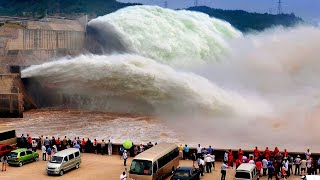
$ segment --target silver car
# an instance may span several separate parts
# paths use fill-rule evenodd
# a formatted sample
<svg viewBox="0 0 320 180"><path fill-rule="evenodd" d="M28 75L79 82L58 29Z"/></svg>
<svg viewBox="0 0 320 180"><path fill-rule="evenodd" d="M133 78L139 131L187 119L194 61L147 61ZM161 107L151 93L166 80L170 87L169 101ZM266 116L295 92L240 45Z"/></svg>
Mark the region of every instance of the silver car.
<svg viewBox="0 0 320 180"><path fill-rule="evenodd" d="M61 175L61 176L67 171L74 168L78 169L80 166L81 161L81 157L79 149L73 148L68 148L70 149L63 150L53 155L51 161L48 162L46 169L48 175L54 174Z"/></svg>

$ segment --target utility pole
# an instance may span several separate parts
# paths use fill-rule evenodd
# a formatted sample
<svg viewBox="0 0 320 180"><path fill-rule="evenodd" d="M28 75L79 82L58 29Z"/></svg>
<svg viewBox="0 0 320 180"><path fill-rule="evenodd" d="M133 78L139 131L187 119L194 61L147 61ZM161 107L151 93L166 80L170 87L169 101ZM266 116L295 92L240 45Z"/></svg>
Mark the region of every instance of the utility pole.
<svg viewBox="0 0 320 180"><path fill-rule="evenodd" d="M282 1L280 0L278 0L278 14L282 14Z"/></svg>
<svg viewBox="0 0 320 180"><path fill-rule="evenodd" d="M164 7L167 8L168 8L168 0L165 0L164 3Z"/></svg>
<svg viewBox="0 0 320 180"><path fill-rule="evenodd" d="M194 0L194 6L197 7L198 5L198 0Z"/></svg>

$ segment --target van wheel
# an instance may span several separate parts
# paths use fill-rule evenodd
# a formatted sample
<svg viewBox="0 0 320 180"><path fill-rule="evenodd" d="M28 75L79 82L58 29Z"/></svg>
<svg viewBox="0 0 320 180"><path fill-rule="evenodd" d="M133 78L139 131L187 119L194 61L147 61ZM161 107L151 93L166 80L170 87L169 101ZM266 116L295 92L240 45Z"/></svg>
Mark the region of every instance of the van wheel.
<svg viewBox="0 0 320 180"><path fill-rule="evenodd" d="M19 167L23 166L23 163L21 162L20 161L18 165L20 166Z"/></svg>
<svg viewBox="0 0 320 180"><path fill-rule="evenodd" d="M80 164L78 162L75 167L77 170L80 166Z"/></svg>
<svg viewBox="0 0 320 180"><path fill-rule="evenodd" d="M65 173L64 172L62 169L59 173L60 177L61 176Z"/></svg>

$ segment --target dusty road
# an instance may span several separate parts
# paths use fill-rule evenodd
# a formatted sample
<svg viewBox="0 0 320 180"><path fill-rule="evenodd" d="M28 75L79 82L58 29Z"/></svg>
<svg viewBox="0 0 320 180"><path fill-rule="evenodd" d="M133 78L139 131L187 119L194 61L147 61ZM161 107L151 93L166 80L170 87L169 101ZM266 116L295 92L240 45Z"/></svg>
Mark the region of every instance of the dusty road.
<svg viewBox="0 0 320 180"><path fill-rule="evenodd" d="M124 170L123 161L118 158L120 157L115 155L113 156L89 154L82 153L82 163L79 169L70 171L66 173L62 176L47 176L45 169L47 161L40 161L27 164L21 167L8 167L6 172L0 172L0 180L39 180L56 179L71 180L75 179L80 180L116 180L120 179L120 175ZM211 174L207 174L201 179L206 180L220 180L220 167L221 163L217 163L217 169ZM233 180L234 170L230 169L227 173L227 180ZM191 166L193 161L180 161L180 165L184 165ZM295 177L291 176L288 180L299 180L298 176ZM131 162L130 158L127 165L128 169ZM262 178L264 180L267 178Z"/></svg>

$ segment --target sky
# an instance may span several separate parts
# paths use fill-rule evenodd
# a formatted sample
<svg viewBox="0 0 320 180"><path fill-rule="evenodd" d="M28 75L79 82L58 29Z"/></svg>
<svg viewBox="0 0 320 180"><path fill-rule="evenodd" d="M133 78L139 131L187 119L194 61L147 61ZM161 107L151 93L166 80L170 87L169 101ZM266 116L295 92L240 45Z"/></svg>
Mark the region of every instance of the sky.
<svg viewBox="0 0 320 180"><path fill-rule="evenodd" d="M223 9L230 9L232 10L237 9L253 12L266 13L264 12L276 14L277 12L277 4L278 0L198 0L198 5L203 5ZM282 0L282 7L283 13L294 13L298 16L308 21L320 23L320 0ZM168 7L173 9L189 7L194 5L194 0L168 0ZM154 5L164 6L164 0L117 0L123 2L136 2L145 4Z"/></svg>

